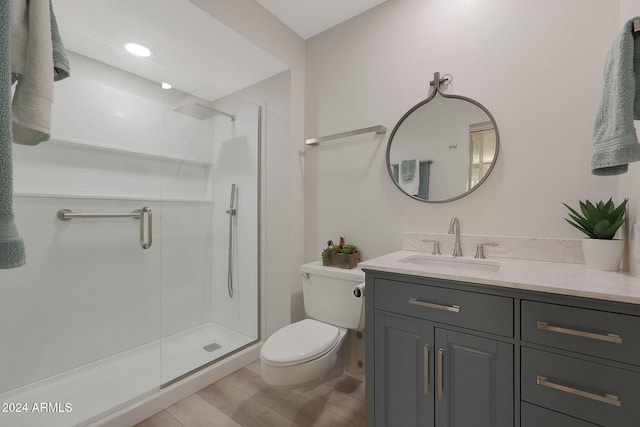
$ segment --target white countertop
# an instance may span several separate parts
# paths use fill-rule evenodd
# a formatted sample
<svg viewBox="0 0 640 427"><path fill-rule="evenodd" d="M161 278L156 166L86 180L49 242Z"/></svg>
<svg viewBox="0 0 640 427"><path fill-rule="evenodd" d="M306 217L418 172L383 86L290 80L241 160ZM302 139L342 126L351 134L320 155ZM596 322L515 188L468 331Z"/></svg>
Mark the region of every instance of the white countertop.
<svg viewBox="0 0 640 427"><path fill-rule="evenodd" d="M432 256L423 252L402 250L362 262L358 266L363 270L367 269L388 272L482 284L518 289L590 298L636 304L640 304L640 278L634 277L623 272L610 272L587 269L584 265L578 264L499 258L477 260L471 257L464 257L460 260L471 262L482 262L499 264L500 268L496 271L467 270L467 269L444 266L411 264L399 261L411 256L420 255L435 259L452 260L450 255Z"/></svg>

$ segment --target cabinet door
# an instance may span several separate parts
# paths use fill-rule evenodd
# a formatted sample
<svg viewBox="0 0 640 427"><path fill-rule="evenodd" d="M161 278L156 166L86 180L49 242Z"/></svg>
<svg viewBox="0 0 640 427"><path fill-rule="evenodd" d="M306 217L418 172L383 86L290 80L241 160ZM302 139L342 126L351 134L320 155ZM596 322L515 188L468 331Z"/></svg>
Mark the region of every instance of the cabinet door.
<svg viewBox="0 0 640 427"><path fill-rule="evenodd" d="M419 426L430 427L434 425L433 360L433 327L426 322L376 314L375 319L375 375L375 427L406 427Z"/></svg>
<svg viewBox="0 0 640 427"><path fill-rule="evenodd" d="M513 345L506 343L438 328L435 331L435 347L434 351L436 376L435 381L435 405L436 427L510 427L514 426L513 405Z"/></svg>

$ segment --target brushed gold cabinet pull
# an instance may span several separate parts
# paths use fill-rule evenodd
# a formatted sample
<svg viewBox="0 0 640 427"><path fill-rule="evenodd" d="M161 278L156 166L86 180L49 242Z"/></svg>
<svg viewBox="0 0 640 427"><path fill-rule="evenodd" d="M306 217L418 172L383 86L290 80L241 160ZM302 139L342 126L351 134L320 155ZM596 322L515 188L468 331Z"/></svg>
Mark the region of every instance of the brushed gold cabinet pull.
<svg viewBox="0 0 640 427"><path fill-rule="evenodd" d="M621 408L621 403L617 395L606 393L602 395L588 392L556 383L550 381L545 377L537 375L537 384L546 387L563 392L582 397L604 403Z"/></svg>
<svg viewBox="0 0 640 427"><path fill-rule="evenodd" d="M418 300L415 298L410 298L408 302L413 305L417 305L423 307L432 308L445 311L454 312L460 312L460 306L456 305L447 306Z"/></svg>
<svg viewBox="0 0 640 427"><path fill-rule="evenodd" d="M426 344L423 349L423 355L424 383L423 390L425 395L430 393L431 389L429 379L429 362L430 346Z"/></svg>
<svg viewBox="0 0 640 427"><path fill-rule="evenodd" d="M615 334L611 333L601 334L590 332L578 330L555 326L550 325L546 322L542 321L537 321L537 328L541 330L570 335L602 341L619 344L622 344L622 339L620 335Z"/></svg>
<svg viewBox="0 0 640 427"><path fill-rule="evenodd" d="M437 392L437 396L438 400L442 400L444 398L443 377L443 367L444 351L441 347L438 351L438 369L437 388L438 388Z"/></svg>

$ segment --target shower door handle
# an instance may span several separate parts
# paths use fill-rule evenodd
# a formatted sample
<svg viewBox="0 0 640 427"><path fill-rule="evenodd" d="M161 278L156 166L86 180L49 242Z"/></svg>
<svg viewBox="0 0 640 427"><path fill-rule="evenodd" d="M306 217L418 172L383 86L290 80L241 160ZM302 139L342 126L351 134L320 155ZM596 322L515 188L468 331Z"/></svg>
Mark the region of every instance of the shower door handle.
<svg viewBox="0 0 640 427"><path fill-rule="evenodd" d="M152 223L152 210L148 207L144 207L136 211L140 213L140 244L143 249L149 249L152 244L152 230L153 232ZM145 224L147 231L147 237L145 240ZM146 215L146 221L145 218L145 213Z"/></svg>

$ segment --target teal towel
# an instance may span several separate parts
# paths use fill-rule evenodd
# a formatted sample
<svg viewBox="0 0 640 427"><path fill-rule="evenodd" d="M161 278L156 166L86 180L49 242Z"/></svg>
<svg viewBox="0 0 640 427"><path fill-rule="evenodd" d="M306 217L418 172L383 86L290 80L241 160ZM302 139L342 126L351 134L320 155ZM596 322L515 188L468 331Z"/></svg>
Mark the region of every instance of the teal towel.
<svg viewBox="0 0 640 427"><path fill-rule="evenodd" d="M70 73L70 69L68 57L66 55L64 47L60 35L51 0L49 1L51 28L51 33L53 53L54 81L58 81L69 77Z"/></svg>
<svg viewBox="0 0 640 427"><path fill-rule="evenodd" d="M624 25L615 39L608 53L605 67L603 91L601 103L596 117L593 134L593 151L591 165L593 175L615 175L627 172L629 163L640 160L640 146L633 121L640 120L640 33L633 33L633 18Z"/></svg>
<svg viewBox="0 0 640 427"><path fill-rule="evenodd" d="M11 0L0 0L0 268L15 268L25 264L25 253L24 244L15 226L12 202L13 197L12 170L12 158L11 154L12 144L11 101L11 83L10 40L11 36L10 27L11 14L10 9Z"/></svg>
<svg viewBox="0 0 640 427"><path fill-rule="evenodd" d="M402 182L409 181L413 179L415 174L417 161L415 160L402 160L400 166L400 174Z"/></svg>
<svg viewBox="0 0 640 427"><path fill-rule="evenodd" d="M54 93L54 87L53 42L51 36L51 20L49 0L12 1L12 16L12 37L11 41L12 71L17 79L12 102L13 142L17 144L28 145L35 145L48 140L50 136L51 113Z"/></svg>

